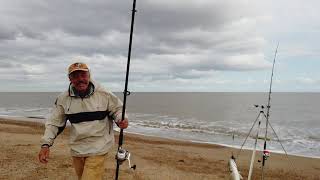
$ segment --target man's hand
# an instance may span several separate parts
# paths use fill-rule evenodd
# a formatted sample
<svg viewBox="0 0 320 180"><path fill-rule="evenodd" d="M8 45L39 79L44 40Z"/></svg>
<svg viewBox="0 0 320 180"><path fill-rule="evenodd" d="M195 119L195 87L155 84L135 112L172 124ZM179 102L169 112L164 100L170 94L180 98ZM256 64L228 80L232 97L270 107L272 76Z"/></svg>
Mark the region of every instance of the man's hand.
<svg viewBox="0 0 320 180"><path fill-rule="evenodd" d="M46 164L48 162L50 150L49 151L49 146L42 146L38 156L40 162Z"/></svg>
<svg viewBox="0 0 320 180"><path fill-rule="evenodd" d="M117 122L118 127L122 129L126 129L128 126L128 119L123 119L125 120L121 120Z"/></svg>

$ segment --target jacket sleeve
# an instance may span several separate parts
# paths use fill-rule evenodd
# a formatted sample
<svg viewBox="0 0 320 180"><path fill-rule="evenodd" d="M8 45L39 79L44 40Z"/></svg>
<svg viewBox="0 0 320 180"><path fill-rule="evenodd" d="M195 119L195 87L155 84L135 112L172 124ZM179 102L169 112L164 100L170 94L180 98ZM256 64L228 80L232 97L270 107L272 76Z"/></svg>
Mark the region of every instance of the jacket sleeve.
<svg viewBox="0 0 320 180"><path fill-rule="evenodd" d="M47 144L50 146L52 146L54 142L54 139L62 132L66 125L66 118L63 106L59 103L59 99L58 97L52 110L51 114L47 120L45 124L45 131L43 136L40 141L41 145L46 144Z"/></svg>
<svg viewBox="0 0 320 180"><path fill-rule="evenodd" d="M108 106L109 116L111 116L115 122L117 122L121 120L122 118L122 110L123 104L120 99L113 94L114 93L109 92L108 95L109 93L108 100ZM128 119L127 114L125 114L125 118Z"/></svg>

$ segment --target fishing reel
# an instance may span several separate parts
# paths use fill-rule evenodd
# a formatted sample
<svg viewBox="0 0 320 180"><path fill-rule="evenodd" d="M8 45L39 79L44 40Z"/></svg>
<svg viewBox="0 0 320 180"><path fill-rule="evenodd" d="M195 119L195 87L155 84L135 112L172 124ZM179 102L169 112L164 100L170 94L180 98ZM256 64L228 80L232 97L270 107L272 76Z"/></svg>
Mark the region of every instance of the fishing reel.
<svg viewBox="0 0 320 180"><path fill-rule="evenodd" d="M119 147L118 151L115 158L116 158L117 162L121 165L124 161L128 160L129 169L133 169L134 170L136 169L136 165L131 166L131 162L130 159L131 153L125 149L121 147Z"/></svg>
<svg viewBox="0 0 320 180"><path fill-rule="evenodd" d="M266 161L268 158L269 156L270 158L270 151L266 150L264 150L263 153L263 157Z"/></svg>

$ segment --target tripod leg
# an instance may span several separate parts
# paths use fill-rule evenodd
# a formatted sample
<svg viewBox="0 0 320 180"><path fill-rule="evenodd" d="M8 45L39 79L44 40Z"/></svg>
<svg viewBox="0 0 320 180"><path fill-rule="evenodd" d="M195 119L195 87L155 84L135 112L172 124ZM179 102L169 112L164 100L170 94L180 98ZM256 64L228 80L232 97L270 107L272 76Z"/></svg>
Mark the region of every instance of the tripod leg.
<svg viewBox="0 0 320 180"><path fill-rule="evenodd" d="M264 111L260 111L258 115L251 128L244 141L243 144L242 144L240 149L236 157L237 158L238 158L242 150L242 149L248 138L251 133L252 130L258 120L260 116L261 112L262 112Z"/></svg>

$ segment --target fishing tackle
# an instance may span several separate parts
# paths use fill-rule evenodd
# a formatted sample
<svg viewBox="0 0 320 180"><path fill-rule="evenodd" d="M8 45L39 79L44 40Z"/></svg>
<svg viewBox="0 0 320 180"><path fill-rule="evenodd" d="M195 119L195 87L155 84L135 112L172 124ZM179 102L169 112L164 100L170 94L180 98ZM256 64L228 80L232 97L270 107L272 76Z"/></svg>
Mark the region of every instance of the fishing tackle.
<svg viewBox="0 0 320 180"><path fill-rule="evenodd" d="M264 179L264 171L265 163L267 159L268 156L265 155L265 152L267 152L267 139L269 123L270 111L271 105L270 107L271 99L272 87L274 71L275 63L278 50L279 44L279 42L275 51L273 62L272 71L270 81L269 92L268 96L267 113L265 116L266 120L265 135L264 140L264 144L262 160L262 180Z"/></svg>
<svg viewBox="0 0 320 180"><path fill-rule="evenodd" d="M133 0L133 5L131 21L130 37L129 42L128 56L126 73L125 86L124 93L123 91L124 97L122 111L122 120L126 119L125 118L126 106L126 100L128 95L130 95L130 91L128 91L128 83L130 66L131 52L132 42L134 23L134 19L136 11L136 0ZM116 167L116 173L115 180L118 180L120 166L127 158L129 161L129 165L130 163L130 153L124 149L122 148L124 136L123 129L120 129L119 139L118 144L118 149L116 157L117 166ZM132 169L136 169L136 165L132 166L135 167Z"/></svg>
<svg viewBox="0 0 320 180"><path fill-rule="evenodd" d="M124 161L128 160L129 169L133 169L134 170L136 169L136 165L131 166L131 162L130 159L131 153L125 149L121 147L120 147L116 155L116 159L119 164L121 165Z"/></svg>
<svg viewBox="0 0 320 180"><path fill-rule="evenodd" d="M268 137L268 127L270 127L273 131L284 152L289 161L290 160L287 153L274 129L271 125L270 120L269 122L271 103L271 96L272 90L271 92L272 86L273 78L275 63L277 53L279 45L279 43L278 43L274 56L272 70L271 79L269 89L268 98L268 102L266 106L262 105L254 105L254 107L259 108L260 108L259 114L255 121L254 122L241 147L237 155L238 158L243 147L256 123L258 122L258 128L257 133L255 137L255 143L250 163L250 167L248 175L248 180L250 180L252 175L253 169L253 164L255 157L255 153L258 139L263 139L264 141L263 149L262 154L262 159L261 175L261 179L264 180L264 170L266 161L270 156L270 152L267 148L267 141L271 140ZM260 126L262 116L266 120L266 124L264 137L260 138L259 135ZM267 112L265 114L265 107ZM261 162L261 160L258 160L258 162ZM291 160L290 163L292 164Z"/></svg>

